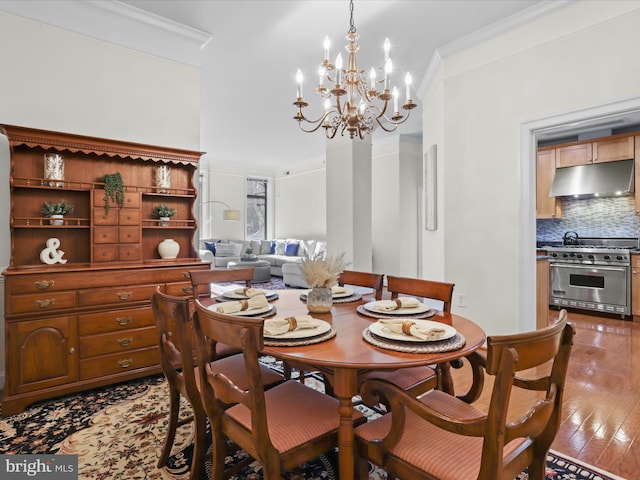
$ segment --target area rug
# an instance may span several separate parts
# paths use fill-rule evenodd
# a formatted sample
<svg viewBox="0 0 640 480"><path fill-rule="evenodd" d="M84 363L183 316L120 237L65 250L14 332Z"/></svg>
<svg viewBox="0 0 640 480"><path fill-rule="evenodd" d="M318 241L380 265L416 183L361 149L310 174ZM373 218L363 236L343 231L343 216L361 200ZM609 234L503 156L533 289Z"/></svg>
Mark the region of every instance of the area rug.
<svg viewBox="0 0 640 480"><path fill-rule="evenodd" d="M168 402L167 385L162 374L34 404L22 413L0 420L0 454L78 454L79 479L142 479L183 480L189 477L193 432L190 426L179 428L169 465L159 470L156 466L167 428ZM625 480L552 451L547 458L547 480ZM287 474L288 479L337 480L337 452L329 452ZM260 464L253 462L230 480L262 480ZM226 463L232 465L246 458L246 454L241 450L227 456ZM388 480L385 472L373 467L369 476L370 480ZM280 364L270 357L263 357L263 363L280 370ZM305 380L314 388L322 389L321 381L312 378ZM210 478L211 463L208 458L202 478ZM371 419L378 414L360 405L364 413ZM190 408L184 401L180 414L187 417ZM524 472L516 479L526 480L528 475Z"/></svg>

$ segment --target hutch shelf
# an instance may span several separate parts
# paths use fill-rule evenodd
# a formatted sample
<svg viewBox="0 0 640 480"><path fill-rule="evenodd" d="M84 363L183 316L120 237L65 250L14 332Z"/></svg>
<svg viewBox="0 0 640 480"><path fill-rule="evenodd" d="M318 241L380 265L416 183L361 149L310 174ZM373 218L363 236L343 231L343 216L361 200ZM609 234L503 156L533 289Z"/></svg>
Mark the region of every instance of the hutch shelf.
<svg viewBox="0 0 640 480"><path fill-rule="evenodd" d="M189 271L211 267L199 259L193 244L196 222L193 209L197 193L192 181L202 152L146 145L7 125L0 127L8 139L10 148L10 263L5 272L5 350L6 382L2 408L2 416L20 413L31 402L160 372L155 325L149 299L157 288L176 295L190 295ZM60 225L54 225L40 213L43 203L62 201L73 205L73 211L65 216ZM123 185L123 203L107 201L103 176L120 172ZM181 246L177 258L163 260L158 253L158 244L166 238L174 239ZM161 226L158 219L152 217L152 211L160 202L176 210L168 226ZM64 164L63 178L46 175L45 156L53 155ZM164 169L162 187L157 186L156 174L159 168Z"/></svg>

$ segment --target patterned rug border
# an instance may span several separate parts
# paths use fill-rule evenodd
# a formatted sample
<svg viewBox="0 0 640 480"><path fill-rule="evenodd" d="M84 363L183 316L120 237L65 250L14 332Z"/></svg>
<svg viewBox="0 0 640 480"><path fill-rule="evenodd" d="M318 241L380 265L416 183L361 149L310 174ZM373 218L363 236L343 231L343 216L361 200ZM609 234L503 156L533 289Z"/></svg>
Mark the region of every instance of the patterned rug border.
<svg viewBox="0 0 640 480"><path fill-rule="evenodd" d="M584 476L582 472L578 471L579 478L587 480L629 480L612 473L566 454L550 448L549 454L568 461L574 464L582 469L587 471L591 470L594 474L605 476L602 479L598 476Z"/></svg>

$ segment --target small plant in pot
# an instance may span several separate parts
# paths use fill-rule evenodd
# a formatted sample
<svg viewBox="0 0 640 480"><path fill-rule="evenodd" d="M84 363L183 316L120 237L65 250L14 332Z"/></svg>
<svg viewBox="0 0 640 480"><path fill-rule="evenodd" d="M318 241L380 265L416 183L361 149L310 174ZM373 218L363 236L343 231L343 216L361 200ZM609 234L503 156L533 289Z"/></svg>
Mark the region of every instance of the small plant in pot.
<svg viewBox="0 0 640 480"><path fill-rule="evenodd" d="M163 204L160 204L153 209L152 214L155 217L159 219L160 226L168 226L170 217L174 216L176 214L176 210L167 206Z"/></svg>
<svg viewBox="0 0 640 480"><path fill-rule="evenodd" d="M45 217L51 218L50 223L52 225L63 225L64 222L63 217L73 211L73 205L69 204L64 200L60 200L59 202L44 202L40 213Z"/></svg>

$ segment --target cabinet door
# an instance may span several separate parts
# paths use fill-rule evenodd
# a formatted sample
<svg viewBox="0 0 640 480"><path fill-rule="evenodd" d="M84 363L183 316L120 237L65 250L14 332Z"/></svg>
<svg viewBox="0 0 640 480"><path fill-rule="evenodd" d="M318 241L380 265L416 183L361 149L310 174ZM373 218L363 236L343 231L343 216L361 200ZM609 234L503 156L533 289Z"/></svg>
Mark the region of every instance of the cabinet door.
<svg viewBox="0 0 640 480"><path fill-rule="evenodd" d="M556 153L556 167L558 168L592 163L592 143L584 143L586 144L571 145L563 147L559 147L555 149Z"/></svg>
<svg viewBox="0 0 640 480"><path fill-rule="evenodd" d="M30 320L8 323L7 331L8 337L5 345L8 349L8 363L7 390L10 395L39 390L72 382L77 380L78 376L77 339L77 320L75 316L69 316L36 320Z"/></svg>
<svg viewBox="0 0 640 480"><path fill-rule="evenodd" d="M631 159L635 158L634 147L634 137L632 136L597 141L593 143L593 162L607 162Z"/></svg>
<svg viewBox="0 0 640 480"><path fill-rule="evenodd" d="M553 149L540 151L537 155L536 174L536 218L540 219L557 218L562 218L562 204L561 199L554 197L549 197L549 193L555 173L556 163L556 151Z"/></svg>

